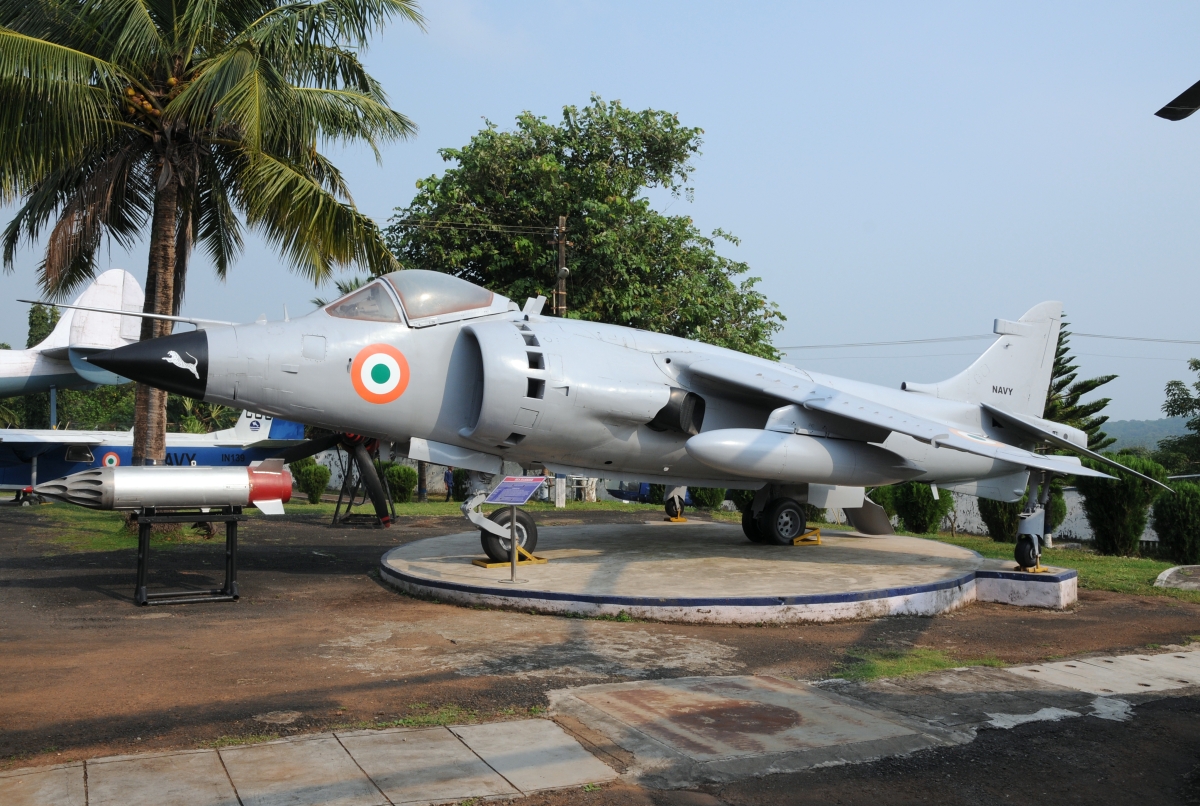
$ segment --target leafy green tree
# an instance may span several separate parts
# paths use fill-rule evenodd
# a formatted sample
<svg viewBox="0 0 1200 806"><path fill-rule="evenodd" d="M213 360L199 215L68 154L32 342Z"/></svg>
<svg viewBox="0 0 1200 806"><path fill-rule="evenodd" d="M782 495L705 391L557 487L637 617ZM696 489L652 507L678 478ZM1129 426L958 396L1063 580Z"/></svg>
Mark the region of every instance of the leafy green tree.
<svg viewBox="0 0 1200 806"><path fill-rule="evenodd" d="M1090 459L1083 459L1084 465L1118 477L1114 480L1082 476L1077 477L1076 486L1082 497L1084 511L1095 538L1097 551L1101 554L1131 556L1138 554L1140 547L1140 539L1145 530L1149 508L1163 489L1138 477L1112 468ZM1129 454L1105 453L1106 456L1143 475L1165 482L1166 470L1154 461Z"/></svg>
<svg viewBox="0 0 1200 806"><path fill-rule="evenodd" d="M128 248L148 229L149 247L145 312L171 315L179 309L193 245L202 246L222 278L241 249L244 224L261 233L301 273L318 281L339 267L358 262L379 273L396 266L373 222L354 207L340 171L316 149L325 142L378 144L410 135L414 125L389 107L379 82L366 72L359 57L373 34L395 17L422 24L415 0L323 0L295 3L261 0L0 0L0 204L22 203L4 234L4 264L9 271L22 238L33 240L49 230L39 280L49 294L61 298L94 276L97 251L105 235ZM164 457L167 394L139 385L136 394L134 459ZM171 325L146 318L140 331L143 339L169 334Z"/></svg>
<svg viewBox="0 0 1200 806"><path fill-rule="evenodd" d="M724 488L713 488L691 487L688 491L694 506L703 509L718 509L726 498L727 490Z"/></svg>
<svg viewBox="0 0 1200 806"><path fill-rule="evenodd" d="M1190 418L1186 424L1189 433L1181 436L1167 438L1159 441L1153 458L1168 467L1171 472L1180 475L1199 472L1200 464L1200 394L1192 394L1192 388L1200 393L1200 380L1193 382L1190 389L1183 381L1173 380L1167 383L1165 390L1166 398L1161 410L1168 416L1182 416ZM1200 359L1189 359L1188 366L1191 371L1200 374Z"/></svg>
<svg viewBox="0 0 1200 806"><path fill-rule="evenodd" d="M431 176L417 182L417 194L407 207L398 208L386 231L387 244L405 265L444 271L496 290L518 301L541 294L550 298L557 276L557 246L550 244L551 227L565 214L571 247L569 254L568 316L623 325L695 339L761 356L778 357L770 341L784 317L756 288L758 278L737 279L750 268L717 253L718 239L736 245L738 240L720 229L705 237L687 216L668 216L653 209L644 193L655 188L690 197L691 158L699 152L701 129L682 126L674 114L652 110L637 111L594 97L586 108L565 107L558 126L527 112L517 118L515 131L503 132L490 122L464 148L439 151L445 162L455 163L441 177Z"/></svg>
<svg viewBox="0 0 1200 806"><path fill-rule="evenodd" d="M1173 495L1159 495L1153 506L1152 524L1160 542L1160 551L1175 562L1189 565L1200 564L1200 485L1185 481L1171 482L1174 491Z"/></svg>
<svg viewBox="0 0 1200 806"><path fill-rule="evenodd" d="M55 307L39 305L33 305L29 307L26 349L31 348L45 340L51 333L60 319L61 311ZM46 428L50 427L49 416L49 392L24 395L13 399L20 407L22 425L27 428Z"/></svg>

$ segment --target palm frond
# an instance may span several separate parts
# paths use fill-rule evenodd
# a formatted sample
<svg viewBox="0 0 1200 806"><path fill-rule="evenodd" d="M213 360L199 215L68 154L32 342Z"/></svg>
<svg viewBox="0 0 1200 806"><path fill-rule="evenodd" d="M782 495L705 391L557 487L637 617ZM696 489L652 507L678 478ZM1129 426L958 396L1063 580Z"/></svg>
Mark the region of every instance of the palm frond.
<svg viewBox="0 0 1200 806"><path fill-rule="evenodd" d="M279 247L299 272L315 282L323 280L338 267L357 262L368 268L374 275L397 270L399 266L384 244L376 224L349 204L338 201L315 178L268 154L249 155L238 183L239 201L250 225L261 230L268 240Z"/></svg>

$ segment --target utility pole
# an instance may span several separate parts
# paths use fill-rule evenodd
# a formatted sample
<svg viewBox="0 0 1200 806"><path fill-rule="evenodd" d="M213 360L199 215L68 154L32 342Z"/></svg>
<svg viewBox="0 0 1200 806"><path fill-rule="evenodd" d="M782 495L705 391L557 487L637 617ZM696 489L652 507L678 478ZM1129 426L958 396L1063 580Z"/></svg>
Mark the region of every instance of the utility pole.
<svg viewBox="0 0 1200 806"><path fill-rule="evenodd" d="M555 239L549 242L558 246L557 277L552 303L552 313L556 316L564 317L567 311L566 290L566 279L569 274L566 264L566 247L571 244L566 240L567 216L559 216L558 225L555 231Z"/></svg>

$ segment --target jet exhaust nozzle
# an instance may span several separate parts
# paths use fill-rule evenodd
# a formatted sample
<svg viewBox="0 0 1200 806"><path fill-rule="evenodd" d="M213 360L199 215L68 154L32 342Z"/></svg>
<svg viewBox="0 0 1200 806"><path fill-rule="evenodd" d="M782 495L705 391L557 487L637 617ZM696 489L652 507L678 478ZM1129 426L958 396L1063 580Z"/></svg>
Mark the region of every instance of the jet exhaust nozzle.
<svg viewBox="0 0 1200 806"><path fill-rule="evenodd" d="M685 445L688 454L699 462L722 471L746 477L798 483L814 483L864 487L896 483L921 475L924 471L899 455L885 449L857 441L834 439L757 429L721 429L692 436Z"/></svg>
<svg viewBox="0 0 1200 806"><path fill-rule="evenodd" d="M209 467L141 466L94 468L40 484L34 488L34 493L90 508L105 510L135 510L145 508L228 507L256 506L266 514L283 514L283 504L291 500L292 476L280 459L257 462L249 467Z"/></svg>
<svg viewBox="0 0 1200 806"><path fill-rule="evenodd" d="M88 363L137 382L195 399L203 399L207 388L209 356L207 332L198 330L138 342L88 356Z"/></svg>

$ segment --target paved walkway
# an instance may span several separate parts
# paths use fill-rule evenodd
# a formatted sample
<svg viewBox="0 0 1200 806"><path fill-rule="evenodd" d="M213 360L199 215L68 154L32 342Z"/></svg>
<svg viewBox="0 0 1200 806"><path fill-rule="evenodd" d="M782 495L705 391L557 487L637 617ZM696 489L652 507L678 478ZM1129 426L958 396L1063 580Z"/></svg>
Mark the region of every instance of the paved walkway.
<svg viewBox="0 0 1200 806"><path fill-rule="evenodd" d="M611 780L617 775L554 723L543 719L466 726L327 733L230 748L104 758L54 767L29 769L0 774L0 804L7 806L341 806L382 806L386 804L427 804L521 794Z"/></svg>
<svg viewBox="0 0 1200 806"><path fill-rule="evenodd" d="M1088 717L1124 721L1137 703L1200 686L1200 651L1179 649L1160 654L1100 657L1002 669L976 667L947 670L909 678L809 684L763 676L696 677L586 686L550 692L557 721L527 720L465 726L328 733L231 748L115 757L0 774L0 804L6 806L349 806L447 803L472 798L510 797L621 778L654 788L674 788L841 763L859 762L972 741L978 728L1011 728L1026 722Z"/></svg>

